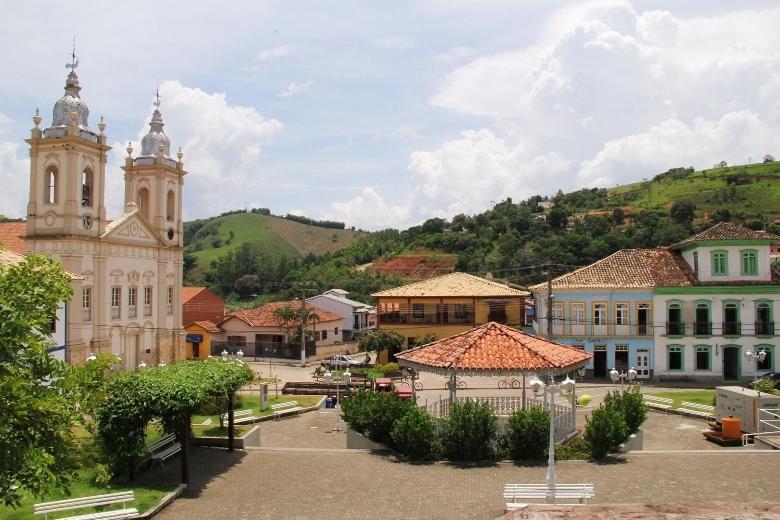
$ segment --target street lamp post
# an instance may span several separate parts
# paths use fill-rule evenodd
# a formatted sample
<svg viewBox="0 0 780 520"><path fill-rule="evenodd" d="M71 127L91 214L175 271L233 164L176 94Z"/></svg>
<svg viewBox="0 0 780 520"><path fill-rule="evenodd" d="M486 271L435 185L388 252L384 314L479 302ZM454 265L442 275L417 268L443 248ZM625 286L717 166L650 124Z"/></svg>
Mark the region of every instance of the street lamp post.
<svg viewBox="0 0 780 520"><path fill-rule="evenodd" d="M624 388L624 381L627 380L630 382L636 379L637 375L637 371L632 367L628 371L622 372L618 372L614 367L609 373L610 378L614 384L620 379L621 387L622 392Z"/></svg>
<svg viewBox="0 0 780 520"><path fill-rule="evenodd" d="M746 351L745 354L746 358L754 361L754 381L753 386L755 390L758 379L758 364L762 362L766 359L767 353L764 349L760 351Z"/></svg>
<svg viewBox="0 0 780 520"><path fill-rule="evenodd" d="M554 410L555 394L559 393L564 396L574 393L575 387L575 381L571 379L567 376L565 380L557 385L554 381L554 376L550 374L548 383L546 384L535 376L529 383L532 390L537 396L542 393L550 396L548 410L550 423L549 430L548 467L546 477L548 489L547 494L547 503L555 504L556 488L555 457ZM576 413L573 406L572 413Z"/></svg>

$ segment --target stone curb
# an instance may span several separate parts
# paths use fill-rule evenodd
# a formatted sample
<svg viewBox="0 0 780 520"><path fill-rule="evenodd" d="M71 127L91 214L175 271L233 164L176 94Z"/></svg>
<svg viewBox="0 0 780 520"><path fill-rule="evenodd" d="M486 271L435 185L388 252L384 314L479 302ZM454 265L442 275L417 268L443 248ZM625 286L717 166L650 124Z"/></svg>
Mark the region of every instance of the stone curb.
<svg viewBox="0 0 780 520"><path fill-rule="evenodd" d="M176 489L171 492L162 498L158 504L150 510L140 515L132 517L136 519L148 519L153 517L161 511L182 494L187 487L187 484L179 484Z"/></svg>

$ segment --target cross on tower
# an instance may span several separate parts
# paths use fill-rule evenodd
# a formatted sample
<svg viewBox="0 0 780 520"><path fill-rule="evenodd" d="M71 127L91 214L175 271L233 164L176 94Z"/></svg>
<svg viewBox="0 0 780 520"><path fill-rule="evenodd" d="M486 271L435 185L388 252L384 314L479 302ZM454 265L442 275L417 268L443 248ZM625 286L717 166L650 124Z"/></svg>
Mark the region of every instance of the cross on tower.
<svg viewBox="0 0 780 520"><path fill-rule="evenodd" d="M155 100L153 104L156 108L157 109L159 109L160 103L159 87L156 91Z"/></svg>
<svg viewBox="0 0 780 520"><path fill-rule="evenodd" d="M73 46L71 56L71 61L70 63L66 63L65 67L71 69L71 71L75 71L75 68L77 68L79 62L77 57L75 53L75 36L74 34L73 41Z"/></svg>

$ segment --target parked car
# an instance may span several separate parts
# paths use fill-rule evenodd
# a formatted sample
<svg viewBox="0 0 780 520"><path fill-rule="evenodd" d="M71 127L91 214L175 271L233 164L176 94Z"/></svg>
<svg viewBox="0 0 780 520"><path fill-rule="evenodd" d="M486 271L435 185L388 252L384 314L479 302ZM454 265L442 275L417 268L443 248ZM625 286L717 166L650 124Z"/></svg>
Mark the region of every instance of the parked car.
<svg viewBox="0 0 780 520"><path fill-rule="evenodd" d="M325 366L332 369L337 369L363 365L363 362L355 359L348 355L336 355L329 358L321 363Z"/></svg>
<svg viewBox="0 0 780 520"><path fill-rule="evenodd" d="M396 384L389 378L378 378L373 381L372 390L379 392L394 392L400 397L406 399L411 399L413 395L412 389L408 384L402 383Z"/></svg>

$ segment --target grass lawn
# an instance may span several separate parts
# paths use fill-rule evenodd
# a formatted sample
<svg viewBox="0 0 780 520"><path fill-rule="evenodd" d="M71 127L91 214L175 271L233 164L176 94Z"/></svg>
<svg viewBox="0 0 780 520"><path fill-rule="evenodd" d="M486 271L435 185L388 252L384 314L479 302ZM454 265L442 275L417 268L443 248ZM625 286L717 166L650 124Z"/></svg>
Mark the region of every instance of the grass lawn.
<svg viewBox="0 0 780 520"><path fill-rule="evenodd" d="M673 407L676 408L680 407L682 401L687 401L699 404L714 405L715 390L689 390L687 391L674 391L660 392L649 394L655 396L672 399L674 400Z"/></svg>
<svg viewBox="0 0 780 520"><path fill-rule="evenodd" d="M79 479L71 483L70 494L55 492L41 498L35 498L31 496L25 496L20 507L12 509L0 505L0 518L6 520L39 519L43 517L33 515L32 510L33 504L50 501L84 497L122 491L133 490L135 494L135 501L128 503L128 507L135 507L141 514L154 506L167 494L176 488L176 484L158 485L123 483L125 484L113 484L109 487L97 486L93 483L94 475L94 469L84 469L79 474ZM48 515L49 519L85 514L95 511L95 508L87 508L72 511ZM121 503L114 506L107 506L104 510L121 509Z"/></svg>
<svg viewBox="0 0 780 520"><path fill-rule="evenodd" d="M228 437L228 428L220 428L218 424L215 426L209 426L205 427L201 426L192 426L192 432L195 437ZM241 437L250 431L253 426L236 425L235 428L235 438Z"/></svg>
<svg viewBox="0 0 780 520"><path fill-rule="evenodd" d="M320 396L304 396L286 395L269 397L269 408L264 411L260 411L259 404L259 396L253 395L241 395L243 402L241 406L236 409L237 411L251 408L254 416L259 417L271 415L272 411L270 405L284 402L297 401L298 405L305 408L317 405L321 398ZM194 426L200 425L209 418L212 422L210 426L219 426L219 415L214 415L193 415L191 421Z"/></svg>

